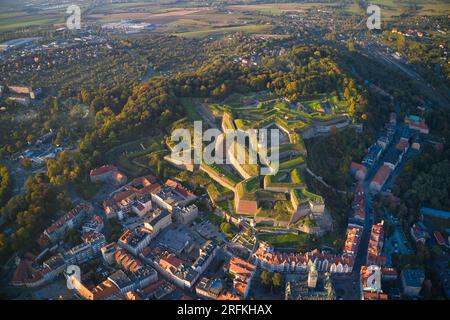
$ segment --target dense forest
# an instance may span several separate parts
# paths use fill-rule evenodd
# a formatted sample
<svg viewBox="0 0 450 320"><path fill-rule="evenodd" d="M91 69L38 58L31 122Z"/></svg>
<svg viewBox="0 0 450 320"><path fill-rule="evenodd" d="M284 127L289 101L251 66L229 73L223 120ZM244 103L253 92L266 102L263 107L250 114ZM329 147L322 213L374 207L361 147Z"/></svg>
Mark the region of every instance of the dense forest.
<svg viewBox="0 0 450 320"><path fill-rule="evenodd" d="M11 195L12 183L10 175L6 166L0 165L0 207L2 207L9 199Z"/></svg>
<svg viewBox="0 0 450 320"><path fill-rule="evenodd" d="M11 221L15 222L16 231L8 239L2 232L0 235L0 259L6 259L12 252L33 249L36 245L36 240L39 234L48 224L60 209L67 210L71 208L71 202L69 197L64 194L61 190L49 182L48 177L44 174L40 173L35 176L28 178L26 182L26 191L24 195L17 196L11 199L0 211L2 216Z"/></svg>
<svg viewBox="0 0 450 320"><path fill-rule="evenodd" d="M393 190L394 194L401 199L400 205L396 208L396 212L400 220L404 222L405 226L409 226L417 220L421 206L427 206L442 210L450 210L450 187L448 182L450 181L450 116L447 110L437 109L430 112L427 116L427 121L436 134L440 136L444 142L441 148L436 145L426 145L420 154L407 163L401 174L397 180Z"/></svg>

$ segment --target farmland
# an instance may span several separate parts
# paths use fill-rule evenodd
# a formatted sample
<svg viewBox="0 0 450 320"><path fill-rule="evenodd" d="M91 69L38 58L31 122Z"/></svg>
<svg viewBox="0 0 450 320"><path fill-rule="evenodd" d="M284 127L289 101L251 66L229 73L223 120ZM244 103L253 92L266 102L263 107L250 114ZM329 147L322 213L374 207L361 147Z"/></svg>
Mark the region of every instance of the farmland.
<svg viewBox="0 0 450 320"><path fill-rule="evenodd" d="M278 36L272 33L272 26L269 18L274 15L304 13L310 10L323 10L343 12L364 15L364 10L358 5L357 1L352 1L343 5L337 2L323 3L319 2L299 3L261 3L243 4L235 3L221 7L208 6L188 1L170 2L148 0L150 1L135 1L124 3L94 3L83 1L78 2L82 10L82 23L97 25L125 20L131 20L150 23L155 25L155 32L169 32L186 38L199 38L237 32ZM36 2L24 9L12 1L3 1L0 5L0 31L7 31L22 28L54 25L62 26L67 16L65 5L53 5ZM387 0L375 0L370 2L381 7L382 18L392 20L403 14L422 16L427 15L441 15L450 14L450 10L445 1L437 0L428 1L422 0L405 0L401 1Z"/></svg>

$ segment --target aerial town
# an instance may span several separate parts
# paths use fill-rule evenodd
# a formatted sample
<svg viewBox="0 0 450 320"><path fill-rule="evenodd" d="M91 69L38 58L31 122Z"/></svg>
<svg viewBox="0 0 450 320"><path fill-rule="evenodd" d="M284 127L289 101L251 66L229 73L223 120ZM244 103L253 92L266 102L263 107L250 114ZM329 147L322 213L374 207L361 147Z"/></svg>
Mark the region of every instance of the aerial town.
<svg viewBox="0 0 450 320"><path fill-rule="evenodd" d="M358 300L450 300L450 101L449 22L450 6L444 1L375 1L385 18L381 30L366 29L366 1L266 2L213 1L211 5L182 0L177 5L155 1L74 1L82 10L80 27L70 29L66 2L37 0L3 7L0 26L0 299L5 300ZM215 134L215 141L200 141L200 149L213 151L215 162L195 161L197 128ZM175 136L180 130L190 137L182 158ZM252 145L250 132L277 132ZM228 143L232 131L246 136ZM274 145L278 163L274 170ZM254 153L256 162L248 161Z"/></svg>

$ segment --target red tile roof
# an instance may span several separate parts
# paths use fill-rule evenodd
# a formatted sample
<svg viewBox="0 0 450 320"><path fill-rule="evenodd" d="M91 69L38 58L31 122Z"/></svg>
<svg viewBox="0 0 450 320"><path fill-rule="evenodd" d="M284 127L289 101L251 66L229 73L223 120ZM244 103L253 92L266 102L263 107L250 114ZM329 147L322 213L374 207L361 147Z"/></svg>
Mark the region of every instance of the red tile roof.
<svg viewBox="0 0 450 320"><path fill-rule="evenodd" d="M93 295L93 299L96 300L101 300L106 299L118 294L120 292L118 288L109 280L105 280L105 281L101 283L92 289L91 292Z"/></svg>
<svg viewBox="0 0 450 320"><path fill-rule="evenodd" d="M352 162L350 168L350 169L352 172L361 171L366 172L367 170L367 169L364 165L354 162Z"/></svg>
<svg viewBox="0 0 450 320"><path fill-rule="evenodd" d="M233 284L234 290L240 297L244 298L247 289L250 284L251 278L256 268L256 266L241 259L233 256L230 261L229 268L229 272L234 275L234 280Z"/></svg>
<svg viewBox="0 0 450 320"><path fill-rule="evenodd" d="M217 300L241 300L240 296L234 295L230 292L227 291L222 293L218 296Z"/></svg>
<svg viewBox="0 0 450 320"><path fill-rule="evenodd" d="M442 232L436 231L435 230L433 234L436 240L439 245L445 245L445 239L441 233Z"/></svg>
<svg viewBox="0 0 450 320"><path fill-rule="evenodd" d="M405 152L408 147L409 147L409 143L408 139L404 138L402 138L396 146L396 149L402 152Z"/></svg>
<svg viewBox="0 0 450 320"><path fill-rule="evenodd" d="M338 265L340 262L343 266L346 265L353 268L354 260L354 256L347 254L339 255L335 255L321 252L317 250L305 253L293 253L275 252L272 246L265 242L261 242L258 249L254 254L255 258L265 263L276 266L281 265L293 265L306 267L310 262L321 261L328 261L328 265L327 269L328 271L333 264Z"/></svg>
<svg viewBox="0 0 450 320"><path fill-rule="evenodd" d="M174 255L173 254L169 254L169 255L161 259L160 260L160 265L165 269L170 269L172 268L177 269L183 264L183 260L182 260L178 258Z"/></svg>
<svg viewBox="0 0 450 320"><path fill-rule="evenodd" d="M364 300L388 300L388 295L383 293L369 292L364 292Z"/></svg>
<svg viewBox="0 0 450 320"><path fill-rule="evenodd" d="M142 290L144 294L150 294L162 287L166 284L165 280L158 280L158 281L149 285Z"/></svg>
<svg viewBox="0 0 450 320"><path fill-rule="evenodd" d="M187 198L192 197L194 194L191 192L178 182L174 180L168 179L165 183L166 185L171 187L173 188L184 197Z"/></svg>
<svg viewBox="0 0 450 320"><path fill-rule="evenodd" d="M376 174L372 181L378 183L381 187L386 182L391 172L392 171L390 167L384 164L381 167Z"/></svg>
<svg viewBox="0 0 450 320"><path fill-rule="evenodd" d="M33 267L31 261L30 261L26 259L22 259L19 263L14 273L11 283L17 285L22 285L28 283L32 283L38 281L42 279L43 275L42 271L37 269Z"/></svg>
<svg viewBox="0 0 450 320"><path fill-rule="evenodd" d="M383 267L382 266L381 271L383 276L393 276L397 277L398 275L398 274L397 270L393 268Z"/></svg>
<svg viewBox="0 0 450 320"><path fill-rule="evenodd" d="M94 169L90 171L90 175L91 177L94 176L102 175L109 172L113 172L118 171L118 168L112 165L105 165L98 168Z"/></svg>

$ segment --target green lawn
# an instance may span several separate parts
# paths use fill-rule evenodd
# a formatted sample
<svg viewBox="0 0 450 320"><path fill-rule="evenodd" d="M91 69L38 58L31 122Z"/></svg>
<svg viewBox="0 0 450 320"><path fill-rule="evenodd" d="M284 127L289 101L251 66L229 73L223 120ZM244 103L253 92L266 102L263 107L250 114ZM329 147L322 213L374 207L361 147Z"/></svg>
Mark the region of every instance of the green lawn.
<svg viewBox="0 0 450 320"><path fill-rule="evenodd" d="M196 104L197 102L195 99L191 98L183 98L179 100L181 101L181 103L185 110L189 119L189 120L193 121L200 120L202 119L198 113L196 108Z"/></svg>
<svg viewBox="0 0 450 320"><path fill-rule="evenodd" d="M121 145L114 148L107 152L105 157L108 163L115 164L127 171L125 173L134 177L144 174L146 170L144 167L148 164L142 161L143 157L155 151L164 150L160 143L163 135L156 133L154 136L146 137L127 143Z"/></svg>
<svg viewBox="0 0 450 320"><path fill-rule="evenodd" d="M300 244L305 242L307 238L306 234L279 234L263 233L265 234L259 234L257 238L261 241L265 241L269 243L275 247L296 247Z"/></svg>

